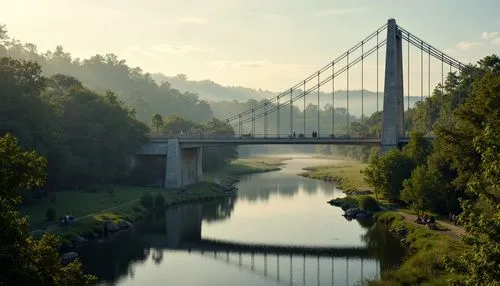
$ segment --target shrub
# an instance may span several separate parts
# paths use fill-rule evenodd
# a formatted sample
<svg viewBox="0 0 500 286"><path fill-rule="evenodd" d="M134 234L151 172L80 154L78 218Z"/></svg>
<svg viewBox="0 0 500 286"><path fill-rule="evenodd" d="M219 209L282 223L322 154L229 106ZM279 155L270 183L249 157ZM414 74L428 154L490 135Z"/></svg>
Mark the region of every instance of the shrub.
<svg viewBox="0 0 500 286"><path fill-rule="evenodd" d="M46 211L46 220L50 222L50 221L54 221L56 217L56 211L52 208L48 208Z"/></svg>
<svg viewBox="0 0 500 286"><path fill-rule="evenodd" d="M153 196L149 193L144 193L141 197L141 203L145 208L150 209L153 207Z"/></svg>
<svg viewBox="0 0 500 286"><path fill-rule="evenodd" d="M165 208L166 204L166 202L164 196L161 194L156 194L154 202L155 204L155 208L156 208L160 210Z"/></svg>
<svg viewBox="0 0 500 286"><path fill-rule="evenodd" d="M377 211L380 209L377 201L373 197L369 196L361 196L359 199L359 204L362 209L366 211Z"/></svg>

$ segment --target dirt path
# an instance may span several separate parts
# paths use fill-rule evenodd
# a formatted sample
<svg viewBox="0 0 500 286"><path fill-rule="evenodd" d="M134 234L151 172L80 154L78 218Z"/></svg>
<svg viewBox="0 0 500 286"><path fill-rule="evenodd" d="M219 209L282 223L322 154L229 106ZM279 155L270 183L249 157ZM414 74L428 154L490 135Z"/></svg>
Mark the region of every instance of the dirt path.
<svg viewBox="0 0 500 286"><path fill-rule="evenodd" d="M443 227L448 229L446 230L436 230L436 232L446 235L453 239L458 239L465 234L465 231L463 227L459 226L457 226L447 221L441 220L435 220ZM399 211L396 211L404 217L407 222L412 223L417 226L426 228L426 226L424 225L419 224L415 223L416 215L414 215Z"/></svg>
<svg viewBox="0 0 500 286"><path fill-rule="evenodd" d="M76 221L87 218L93 215L103 212L109 211L126 205L139 201L139 199L135 199L130 201L129 201L115 206L110 208L105 209L94 212L86 215L75 218L74 221Z"/></svg>

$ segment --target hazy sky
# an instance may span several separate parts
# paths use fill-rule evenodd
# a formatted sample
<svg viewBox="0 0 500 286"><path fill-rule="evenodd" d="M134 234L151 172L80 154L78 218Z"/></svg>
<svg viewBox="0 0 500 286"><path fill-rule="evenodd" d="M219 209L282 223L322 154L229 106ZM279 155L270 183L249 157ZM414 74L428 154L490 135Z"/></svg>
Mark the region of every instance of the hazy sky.
<svg viewBox="0 0 500 286"><path fill-rule="evenodd" d="M35 43L41 52L61 45L75 57L85 58L97 54L115 53L133 67L139 66L149 73L161 72L167 75L183 73L192 79L210 79L225 85L236 85L280 91L287 88L306 77L332 60L382 25L391 17L395 18L398 24L431 44L463 62L470 62L492 53L500 54L500 0L465 1L461 0L376 1L318 0L43 0L1 0L0 23L6 25L10 36L25 42ZM367 79L368 86L375 84L371 79ZM412 65L412 74L418 65Z"/></svg>

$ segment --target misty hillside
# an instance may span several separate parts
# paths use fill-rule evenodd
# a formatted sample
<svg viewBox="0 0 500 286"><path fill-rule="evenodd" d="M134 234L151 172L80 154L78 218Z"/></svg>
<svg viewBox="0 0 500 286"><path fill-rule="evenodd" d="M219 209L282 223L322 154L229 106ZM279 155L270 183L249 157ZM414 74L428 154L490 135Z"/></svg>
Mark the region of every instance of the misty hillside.
<svg viewBox="0 0 500 286"><path fill-rule="evenodd" d="M182 74L172 77L165 76L164 74L156 73L150 76L160 85L164 82L168 82L174 88L184 92L189 92L198 94L202 100L213 101L232 100L245 101L249 99L255 99L257 100L274 97L276 94L270 91L258 89L258 90L250 88L228 86L226 87L210 80L195 81L189 80L186 75Z"/></svg>
<svg viewBox="0 0 500 286"><path fill-rule="evenodd" d="M225 118L246 110L246 106L241 106L240 108L227 110L226 103L236 101L243 103L254 100L258 101L275 97L278 93L265 90L242 87L223 86L210 80L197 81L188 79L188 76L182 74L172 77L166 76L160 73L152 74L152 78L160 85L165 82L169 83L171 87L183 92L195 93L203 100L209 101L216 117ZM349 109L350 113L356 116L361 116L361 114L369 115L377 111L377 93L366 90L362 94L361 90L349 90ZM335 107L342 107L347 108L347 92L344 90L337 90L334 95L335 97ZM332 93L320 92L320 104L321 108L328 108L332 103ZM310 104L317 105L317 95L314 93L307 96L306 105ZM410 107L413 107L418 100L422 99L418 96L410 96ZM378 97L379 109L383 108L383 92L379 92ZM409 101L406 95L404 99L405 110ZM298 102L299 109L303 109L303 101L301 106ZM360 105L363 97L364 108ZM295 95L297 95L302 91L298 91Z"/></svg>

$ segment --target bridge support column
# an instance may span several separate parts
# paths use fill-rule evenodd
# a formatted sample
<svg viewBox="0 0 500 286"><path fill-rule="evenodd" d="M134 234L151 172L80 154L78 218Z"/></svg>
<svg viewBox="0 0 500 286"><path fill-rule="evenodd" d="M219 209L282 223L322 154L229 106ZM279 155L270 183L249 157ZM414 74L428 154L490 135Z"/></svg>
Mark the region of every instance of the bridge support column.
<svg viewBox="0 0 500 286"><path fill-rule="evenodd" d="M382 132L381 145L383 154L392 148L398 148L399 144L399 136L403 133L404 117L403 90L403 76L402 53L402 41L401 34L394 19L389 19L387 27L386 59L385 68L384 102L383 111Z"/></svg>
<svg viewBox="0 0 500 286"><path fill-rule="evenodd" d="M186 148L181 148L178 139L169 139L167 145L167 158L165 176L165 188L180 188L190 184L201 182L203 177L202 168L202 151L201 146L197 146Z"/></svg>
<svg viewBox="0 0 500 286"><path fill-rule="evenodd" d="M177 139L169 139L167 145L166 167L165 178L165 188L177 188L182 185L181 168L181 149L179 143Z"/></svg>

